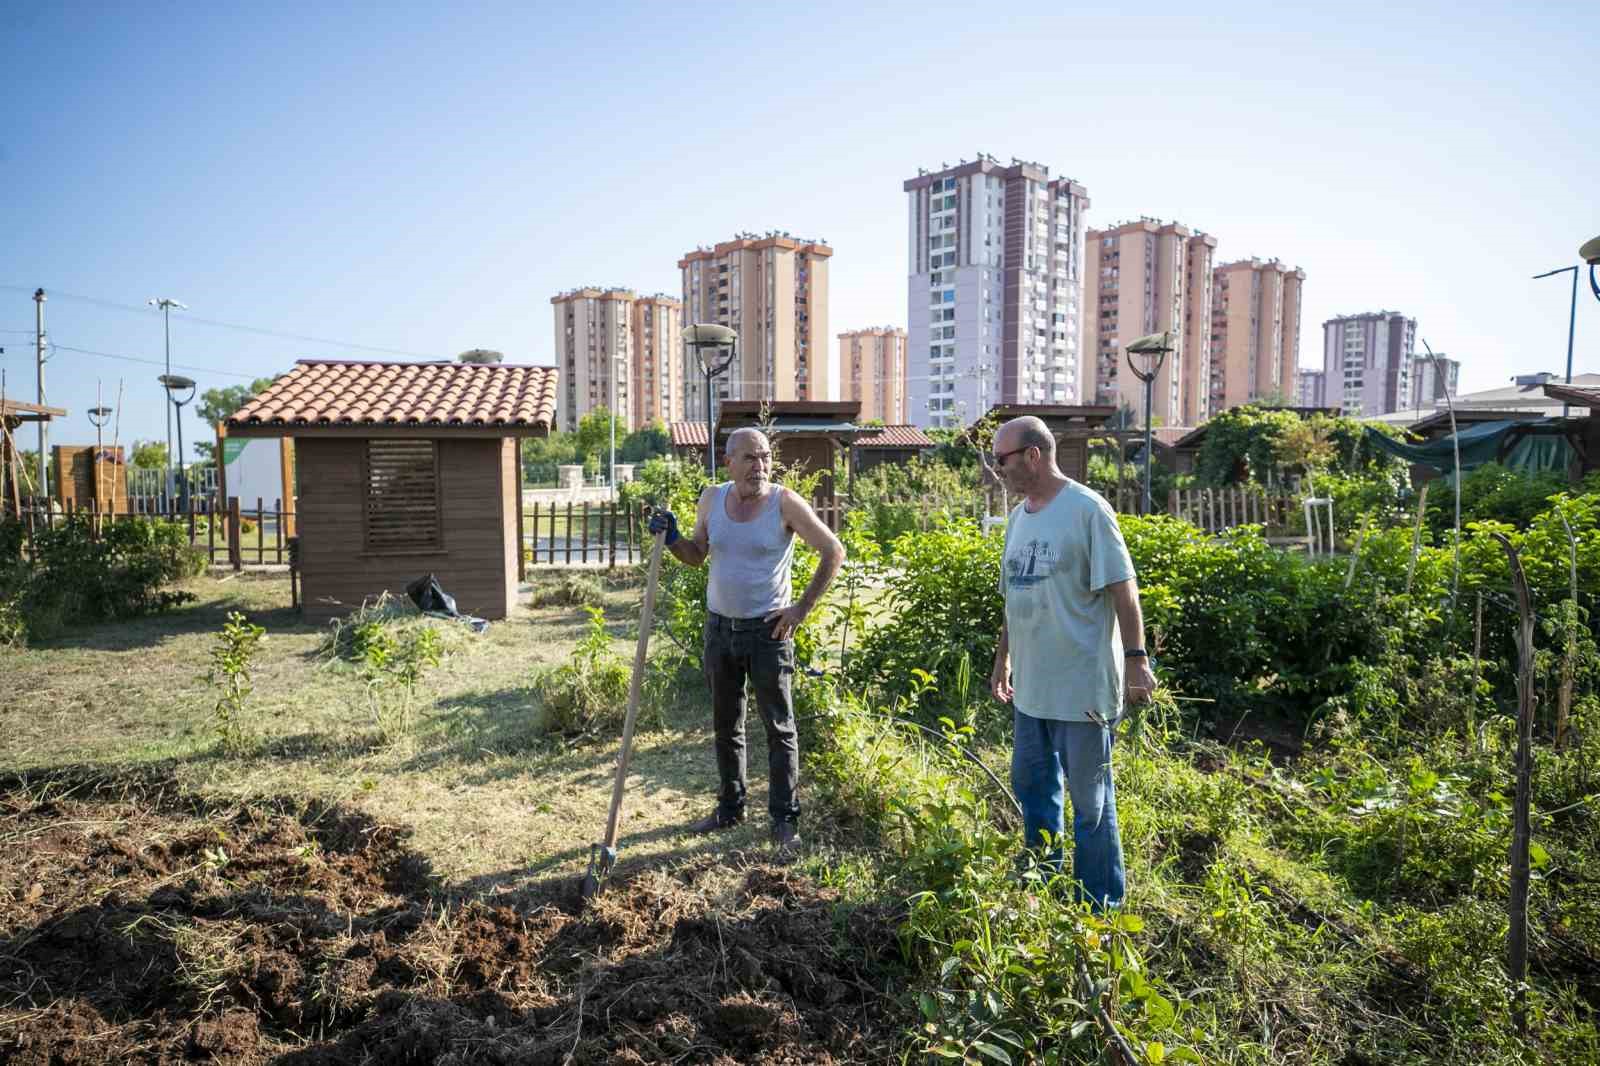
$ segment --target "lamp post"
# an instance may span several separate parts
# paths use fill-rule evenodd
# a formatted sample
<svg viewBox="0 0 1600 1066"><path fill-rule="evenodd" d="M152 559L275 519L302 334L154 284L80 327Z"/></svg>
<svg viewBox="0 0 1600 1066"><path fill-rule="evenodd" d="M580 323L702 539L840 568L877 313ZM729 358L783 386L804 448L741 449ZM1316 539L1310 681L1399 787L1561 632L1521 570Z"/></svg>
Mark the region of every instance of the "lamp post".
<svg viewBox="0 0 1600 1066"><path fill-rule="evenodd" d="M168 374L158 376L158 381L166 391L168 398L176 409L177 443L177 466L180 506L186 513L189 509L189 487L182 460L183 445L181 427L181 408L193 398L196 385L195 381L186 377ZM178 394L187 389L187 394L180 399Z"/></svg>
<svg viewBox="0 0 1600 1066"><path fill-rule="evenodd" d="M1572 272L1571 298L1569 312L1569 329L1567 351L1565 383L1570 386L1572 378L1573 346L1574 336L1576 298L1579 266L1572 265L1532 276L1535 280L1570 271ZM1569 413L1569 403L1563 402L1563 418ZM1593 267L1591 263L1591 282L1593 285ZM1590 246L1585 245L1585 250Z"/></svg>
<svg viewBox="0 0 1600 1066"><path fill-rule="evenodd" d="M1600 300L1600 276L1597 276L1597 267L1600 267L1600 236L1588 241L1580 247L1579 256L1589 266L1589 278L1592 290L1597 300Z"/></svg>
<svg viewBox="0 0 1600 1066"><path fill-rule="evenodd" d="M624 354L613 355L610 376L610 405L609 418L610 440L610 465L608 479L608 484L614 499L616 490L616 432L617 410L617 379L619 372L618 368L627 366L627 358Z"/></svg>
<svg viewBox="0 0 1600 1066"><path fill-rule="evenodd" d="M714 480L716 469L712 390L714 378L728 369L737 353L737 332L730 327L718 324L697 324L686 327L681 333L686 345L693 349L705 374L706 388L707 460L708 476ZM719 349L727 349L727 357L719 358L716 354Z"/></svg>
<svg viewBox="0 0 1600 1066"><path fill-rule="evenodd" d="M163 310L165 350L164 377L171 377L170 348L170 309L188 310L188 306L172 298L161 297L148 300L146 304ZM173 424L172 409L167 409L167 448L169 489L172 475L173 435Z"/></svg>
<svg viewBox="0 0 1600 1066"><path fill-rule="evenodd" d="M1127 345L1125 351L1130 371L1144 383L1144 403L1145 410L1143 514L1149 515L1152 511L1152 422L1153 382L1160 371L1167 355L1174 350L1170 330L1138 338ZM1138 363L1144 363L1143 370Z"/></svg>
<svg viewBox="0 0 1600 1066"><path fill-rule="evenodd" d="M87 410L87 415L97 431L96 437L97 443L92 462L92 468L94 472L94 499L96 511L101 510L104 493L101 465L103 458L103 429L114 409L100 404ZM97 401L99 390L97 385Z"/></svg>

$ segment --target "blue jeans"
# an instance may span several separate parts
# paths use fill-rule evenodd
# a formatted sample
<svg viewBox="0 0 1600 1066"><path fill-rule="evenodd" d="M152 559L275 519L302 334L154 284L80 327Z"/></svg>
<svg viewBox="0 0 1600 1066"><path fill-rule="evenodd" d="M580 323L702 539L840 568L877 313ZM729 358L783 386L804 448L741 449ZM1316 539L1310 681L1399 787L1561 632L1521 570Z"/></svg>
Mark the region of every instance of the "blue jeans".
<svg viewBox="0 0 1600 1066"><path fill-rule="evenodd" d="M1058 873L1062 867L1063 808L1063 775L1070 794L1073 813L1073 875L1078 899L1088 898L1096 911L1120 905L1125 893L1125 869L1116 812L1111 762L1112 730L1097 723L1034 718L1014 708L1014 745L1011 782L1024 811L1025 842L1031 849L1045 846L1041 830L1050 833L1051 847L1043 862Z"/></svg>

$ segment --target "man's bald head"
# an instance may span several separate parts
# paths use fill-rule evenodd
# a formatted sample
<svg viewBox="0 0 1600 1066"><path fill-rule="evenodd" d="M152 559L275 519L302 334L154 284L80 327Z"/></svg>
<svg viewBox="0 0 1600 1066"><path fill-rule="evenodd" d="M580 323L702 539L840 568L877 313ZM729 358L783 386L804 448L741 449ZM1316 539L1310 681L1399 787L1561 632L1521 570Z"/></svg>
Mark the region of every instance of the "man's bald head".
<svg viewBox="0 0 1600 1066"><path fill-rule="evenodd" d="M1056 448L1055 438L1041 418L1029 415L1016 418L1004 423L996 434L997 450L1001 450L997 444L1004 438L1004 450L1009 450L1038 447L1041 457L1053 461Z"/></svg>
<svg viewBox="0 0 1600 1066"><path fill-rule="evenodd" d="M725 457L731 459L737 457L744 448L758 452L770 452L770 443L763 433L751 427L741 427L730 434L725 446Z"/></svg>

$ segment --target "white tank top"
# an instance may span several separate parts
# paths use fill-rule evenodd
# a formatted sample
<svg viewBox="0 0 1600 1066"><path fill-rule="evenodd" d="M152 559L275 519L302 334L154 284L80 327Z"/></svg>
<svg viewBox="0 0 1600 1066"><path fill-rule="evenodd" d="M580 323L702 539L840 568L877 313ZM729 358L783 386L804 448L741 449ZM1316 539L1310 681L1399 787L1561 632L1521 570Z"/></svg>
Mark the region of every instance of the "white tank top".
<svg viewBox="0 0 1600 1066"><path fill-rule="evenodd" d="M793 531L784 527L780 505L782 489L773 485L767 503L753 520L738 522L727 516L728 493L735 487L729 482L713 495L709 519L710 570L706 602L710 611L731 618L758 618L791 603L791 566L793 555Z"/></svg>

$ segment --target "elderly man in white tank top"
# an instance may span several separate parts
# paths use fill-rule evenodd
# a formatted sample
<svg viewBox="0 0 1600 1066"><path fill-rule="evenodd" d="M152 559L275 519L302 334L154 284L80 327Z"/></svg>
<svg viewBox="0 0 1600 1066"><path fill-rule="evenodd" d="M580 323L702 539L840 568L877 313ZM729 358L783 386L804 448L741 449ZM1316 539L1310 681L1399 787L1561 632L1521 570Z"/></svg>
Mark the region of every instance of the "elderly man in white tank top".
<svg viewBox="0 0 1600 1066"><path fill-rule="evenodd" d="M745 816L745 688L749 679L766 730L769 753L769 805L772 845L783 850L798 844L798 745L793 709L794 633L819 601L846 556L840 542L798 493L770 482L772 448L763 433L745 427L731 434L725 451L730 482L706 488L699 499L694 531L681 536L674 514L662 510L651 517L651 532L666 532L665 545L684 565L699 566L710 560L703 664L711 695L720 790L716 809L690 827L696 833L736 826ZM792 599L790 573L795 535L820 554L820 563L798 602Z"/></svg>

